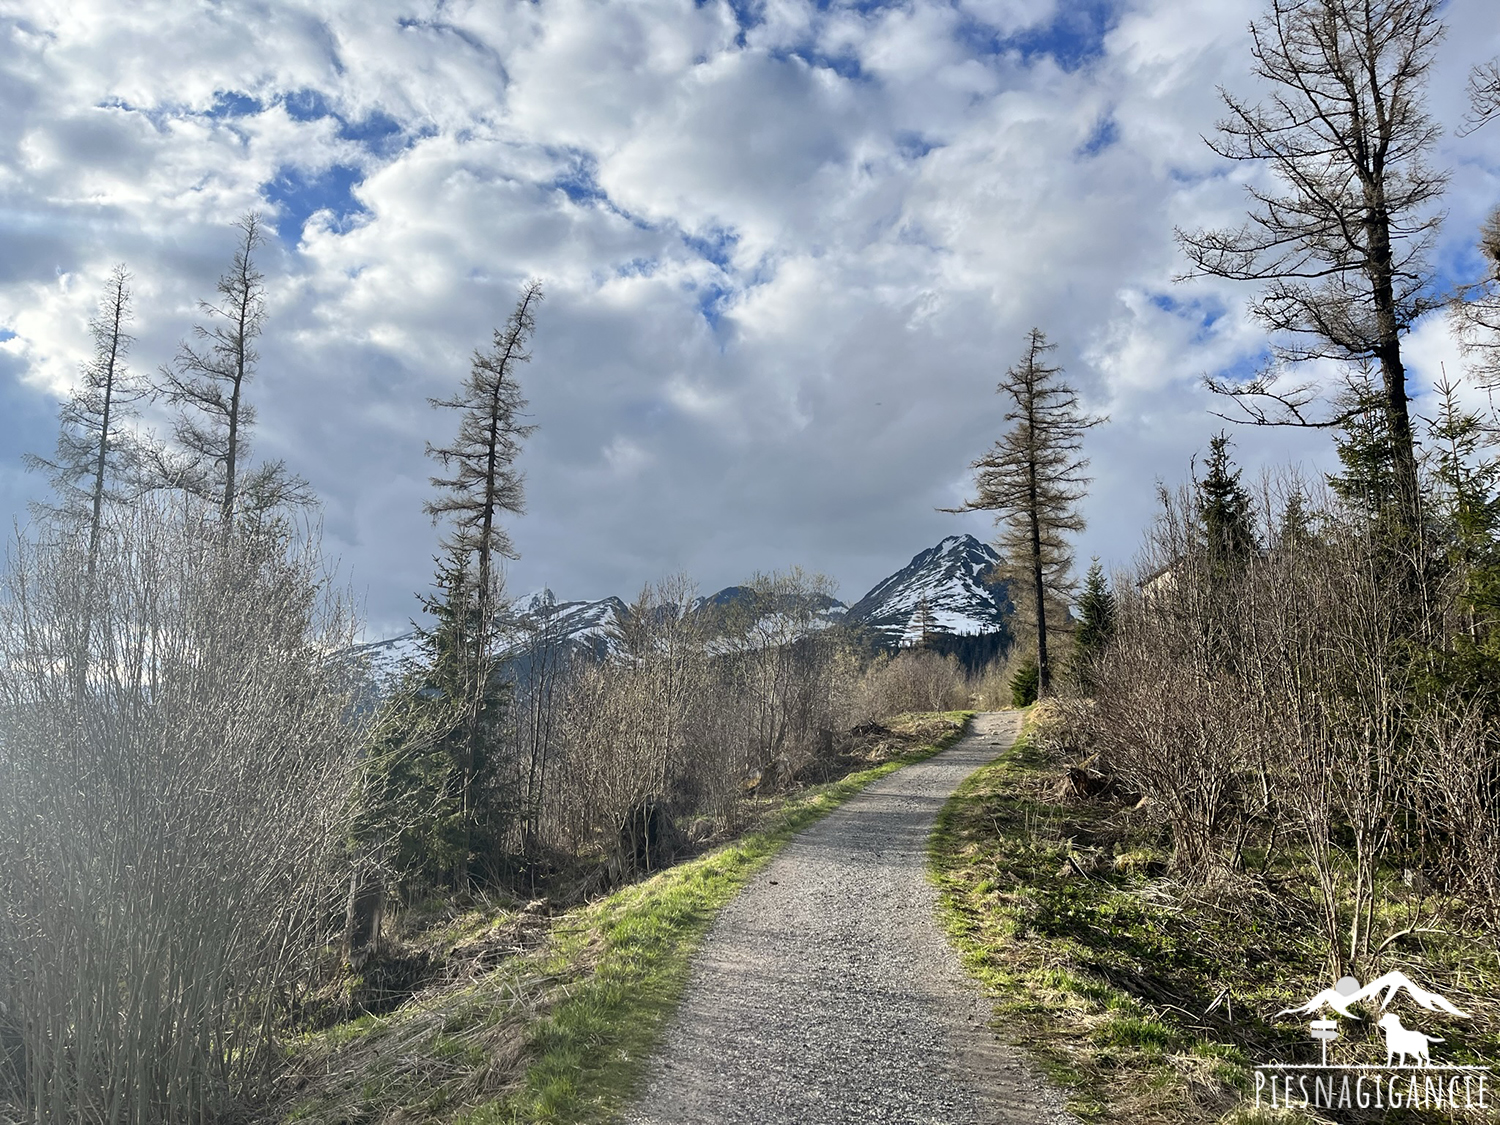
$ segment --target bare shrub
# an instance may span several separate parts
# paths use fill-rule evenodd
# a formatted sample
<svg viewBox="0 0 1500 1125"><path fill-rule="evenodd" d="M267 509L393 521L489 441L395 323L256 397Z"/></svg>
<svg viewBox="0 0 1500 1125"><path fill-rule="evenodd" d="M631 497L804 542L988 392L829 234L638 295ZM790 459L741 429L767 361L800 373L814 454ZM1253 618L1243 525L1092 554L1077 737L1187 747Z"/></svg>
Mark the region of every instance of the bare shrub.
<svg viewBox="0 0 1500 1125"><path fill-rule="evenodd" d="M635 827L675 835L684 819L705 814L726 828L736 825L746 794L760 796L784 787L812 762L833 753L833 728L847 704L855 668L848 643L819 614L829 594L826 580L794 573L756 577L728 607L701 606L688 579L678 576L642 592L615 638L616 654L603 661L577 661L555 689L553 766L548 777L546 830L557 844L575 854L612 853L622 870L633 865L628 856L642 854Z"/></svg>
<svg viewBox="0 0 1500 1125"><path fill-rule="evenodd" d="M77 536L14 545L0 588L0 963L0 1096L32 1119L141 1123L205 1120L256 1094L274 1062L274 1035L314 951L336 931L355 744L342 665L331 657L350 642L353 622L328 589L310 541L266 520L230 533L202 505L181 501L142 504L109 520L102 535L84 678L62 674L76 648L87 550Z"/></svg>
<svg viewBox="0 0 1500 1125"><path fill-rule="evenodd" d="M1088 739L1129 785L1146 795L1172 833L1178 871L1201 874L1218 865L1239 866L1248 836L1257 830L1268 853L1280 841L1295 842L1317 890L1331 964L1340 970L1371 956L1377 871L1399 842L1396 823L1403 810L1435 807L1411 766L1414 742L1435 741L1451 778L1453 821L1474 826L1475 839L1493 840L1476 808L1489 777L1453 762L1452 746L1473 744L1476 734L1458 721L1421 734L1423 703L1412 691L1408 566L1384 551L1377 526L1346 518L1327 497L1311 507L1295 481L1264 489L1257 523L1270 530L1266 545L1239 559L1214 556L1195 521L1191 494L1167 497L1133 592L1122 591L1118 632L1100 660Z"/></svg>
<svg viewBox="0 0 1500 1125"><path fill-rule="evenodd" d="M892 656L876 660L865 674L860 695L863 718L881 718L905 712L954 710L967 706L970 694L966 678L955 657L922 650L905 649Z"/></svg>
<svg viewBox="0 0 1500 1125"><path fill-rule="evenodd" d="M1482 706L1452 694L1433 706L1418 731L1412 759L1418 771L1416 788L1425 807L1428 839L1423 841L1434 854L1434 869L1445 884L1479 907L1492 933L1500 922L1500 747L1495 743L1500 733Z"/></svg>
<svg viewBox="0 0 1500 1125"><path fill-rule="evenodd" d="M1182 872L1201 872L1222 854L1226 833L1238 823L1236 804L1245 761L1247 729L1242 698L1225 678L1202 661L1203 623L1193 610L1202 608L1185 578L1153 596L1127 595L1120 599L1119 632L1100 664L1095 690L1097 709L1085 715L1093 720L1090 740L1105 762L1133 789L1147 796L1172 833L1175 867Z"/></svg>
<svg viewBox="0 0 1500 1125"><path fill-rule="evenodd" d="M972 706L981 711L1003 710L1011 706L1011 690L1009 682L1010 677L1006 672L1007 659L1001 658L990 662L972 680L970 685Z"/></svg>

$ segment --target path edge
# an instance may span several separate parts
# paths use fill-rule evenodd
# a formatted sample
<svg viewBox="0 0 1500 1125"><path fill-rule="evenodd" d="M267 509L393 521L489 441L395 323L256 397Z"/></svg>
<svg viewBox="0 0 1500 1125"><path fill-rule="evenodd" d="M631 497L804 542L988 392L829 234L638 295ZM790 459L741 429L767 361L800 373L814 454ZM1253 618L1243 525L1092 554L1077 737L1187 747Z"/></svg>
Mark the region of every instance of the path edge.
<svg viewBox="0 0 1500 1125"><path fill-rule="evenodd" d="M604 939L589 972L565 987L557 1004L528 1030L527 1045L538 1057L528 1066L521 1087L503 1099L464 1117L464 1121L527 1124L547 1122L616 1123L639 1090L670 1022L680 1006L696 952L721 912L794 838L874 784L901 769L937 756L972 733L975 710L948 712L959 724L920 750L793 796L768 826L577 910L578 919L560 925L554 939L559 960L581 953L581 946Z"/></svg>

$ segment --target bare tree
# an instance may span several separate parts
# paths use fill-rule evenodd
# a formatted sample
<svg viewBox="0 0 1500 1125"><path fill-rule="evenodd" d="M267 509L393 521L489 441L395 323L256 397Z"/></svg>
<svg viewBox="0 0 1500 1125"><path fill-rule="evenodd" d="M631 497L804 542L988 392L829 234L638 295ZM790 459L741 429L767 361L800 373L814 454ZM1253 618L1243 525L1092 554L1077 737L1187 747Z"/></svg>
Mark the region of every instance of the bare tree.
<svg viewBox="0 0 1500 1125"><path fill-rule="evenodd" d="M467 823L475 811L476 770L481 758L484 717L496 635L496 613L500 606L498 563L517 554L498 517L501 512L519 514L524 510L523 477L514 465L523 441L535 428L520 421L526 404L517 381L517 369L531 358L526 346L535 330L535 311L543 296L540 281L527 282L505 326L495 332L491 351L474 353L468 378L455 397L429 400L433 407L460 412L457 437L448 446L428 446L427 451L450 475L430 478L440 493L423 507L434 523L447 518L451 525L443 544L450 556L475 559L474 604L475 625L468 639L473 651L468 666L467 748L461 767L462 813Z"/></svg>
<svg viewBox="0 0 1500 1125"><path fill-rule="evenodd" d="M60 425L55 454L50 459L28 454L25 459L29 468L47 473L54 490L55 504L34 504L37 516L56 516L86 526L87 554L84 594L78 620L80 642L86 644L97 578L97 565L106 499L118 496L121 483L133 470L139 446L123 422L135 413L135 405L150 389L126 367L125 358L133 341L126 328L133 318L128 272L122 264L112 270L99 310L88 326L95 344L94 358L83 368L81 383L60 410ZM74 659L75 674L84 675L85 663Z"/></svg>
<svg viewBox="0 0 1500 1125"><path fill-rule="evenodd" d="M790 757L809 751L819 708L820 679L818 673L826 657L824 612L831 603L835 584L827 577L793 568L788 571L754 575L723 618L724 631L719 643L732 659L746 711L745 771L777 772L791 767Z"/></svg>
<svg viewBox="0 0 1500 1125"><path fill-rule="evenodd" d="M1500 386L1500 210L1496 210L1480 230L1479 248L1486 265L1486 275L1478 281L1461 287L1450 306L1450 318L1471 372L1480 387L1492 392Z"/></svg>
<svg viewBox="0 0 1500 1125"><path fill-rule="evenodd" d="M1211 148L1228 159L1268 164L1280 184L1279 191L1250 187L1253 206L1246 224L1237 229L1177 232L1195 273L1265 284L1251 311L1274 335L1272 364L1246 383L1209 379L1212 389L1235 397L1249 420L1261 424L1338 427L1350 421L1351 409L1315 410L1322 389L1315 384L1279 385L1288 365L1319 359L1378 362L1381 381L1379 408L1391 441L1402 522L1412 532L1418 527L1418 474L1401 341L1416 319L1440 304L1426 256L1440 218L1432 209L1447 180L1425 162L1438 131L1424 111L1424 85L1441 28L1438 0L1272 0L1265 16L1250 26L1256 73L1273 87L1266 102L1253 105L1221 89L1228 113Z"/></svg>
<svg viewBox="0 0 1500 1125"><path fill-rule="evenodd" d="M1458 131L1460 136L1465 136L1500 116L1500 57L1474 67L1470 74L1467 89L1470 105L1465 121Z"/></svg>
<svg viewBox="0 0 1500 1125"><path fill-rule="evenodd" d="M1052 672L1048 646L1047 598L1070 600L1072 553L1067 537L1085 527L1077 508L1090 480L1084 473L1088 460L1078 456L1084 433L1107 419L1082 412L1076 391L1061 379L1062 369L1044 362L1053 347L1038 328L1032 328L1022 361L1009 369L996 390L1014 403L1005 416L1013 425L986 456L973 463L978 494L953 511L992 510L1003 527L996 544L1015 589L1025 591L1027 607L1035 625L1040 696L1051 694Z"/></svg>
<svg viewBox="0 0 1500 1125"><path fill-rule="evenodd" d="M1500 384L1500 210L1495 210L1480 229L1479 249L1486 265L1485 275L1474 283L1461 286L1450 304L1450 318L1470 368L1480 386L1492 393ZM1468 83L1470 106L1464 124L1458 131L1460 136L1473 132L1500 115L1500 58L1473 68Z"/></svg>
<svg viewBox="0 0 1500 1125"><path fill-rule="evenodd" d="M260 214L250 211L235 223L241 235L230 270L217 282L218 302L204 301L198 306L209 322L194 327L194 338L201 343L183 342L172 366L163 369L163 397L178 409L173 432L181 451L156 450L152 460L152 475L160 486L185 489L214 503L226 524L232 525L238 510L261 513L286 505L305 505L313 500L306 482L287 471L282 461L265 462L252 469L247 465L249 432L255 422L255 409L245 395L259 358L255 346L267 317L264 276L255 264L255 254L266 242Z"/></svg>

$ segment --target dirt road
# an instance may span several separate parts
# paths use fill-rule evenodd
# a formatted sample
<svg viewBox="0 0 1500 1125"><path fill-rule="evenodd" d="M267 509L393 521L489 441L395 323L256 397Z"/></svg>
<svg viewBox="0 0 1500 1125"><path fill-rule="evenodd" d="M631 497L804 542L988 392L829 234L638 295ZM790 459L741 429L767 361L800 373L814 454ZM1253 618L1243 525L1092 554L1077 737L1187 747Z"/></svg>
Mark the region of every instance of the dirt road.
<svg viewBox="0 0 1500 1125"><path fill-rule="evenodd" d="M994 1041L988 1004L966 977L935 920L935 889L926 877L926 843L936 815L959 782L1011 744L1019 717L998 712L979 716L969 736L942 754L886 777L797 837L722 913L697 956L687 993L651 1069L644 1092L625 1119L635 1125L829 1125L858 1122L891 1125L1030 1125L1068 1121L1059 1098L1014 1050Z"/></svg>

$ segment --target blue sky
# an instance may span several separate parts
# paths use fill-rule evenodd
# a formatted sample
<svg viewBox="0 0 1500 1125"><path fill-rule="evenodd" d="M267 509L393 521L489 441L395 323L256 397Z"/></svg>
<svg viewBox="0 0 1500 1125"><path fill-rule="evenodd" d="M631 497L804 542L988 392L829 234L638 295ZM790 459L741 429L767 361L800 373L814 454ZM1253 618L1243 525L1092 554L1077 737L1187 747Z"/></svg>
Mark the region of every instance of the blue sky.
<svg viewBox="0 0 1500 1125"><path fill-rule="evenodd" d="M587 0L176 4L24 1L0 6L0 511L19 520L44 483L21 470L21 454L51 448L56 405L87 353L86 321L112 265L124 261L136 277L135 366L146 372L169 359L232 253L234 217L259 207L278 235L263 257L272 307L253 393L260 415L254 453L288 460L321 494L326 543L366 602L373 634L399 629L430 576L436 533L420 513L431 468L422 451L452 428L425 400L449 392L530 276L546 284L533 361L523 377L538 431L523 454L530 510L514 522L513 591L549 585L563 598L627 594L670 572L688 571L709 591L762 570L799 565L831 574L850 599L946 533L990 534L984 517L942 515L966 493L969 467L1004 425L994 386L1034 323L1045 329L1091 408L1113 418L1089 437L1095 477L1079 554L1128 564L1152 514L1156 480L1178 481L1218 427L1201 375L1247 370L1266 346L1238 286L1172 280L1183 268L1172 229L1238 222L1253 169L1225 167L1200 141L1217 117L1216 84L1253 96L1245 30L1259 0L910 0L888 3L787 0ZM1453 173L1436 261L1451 280L1475 269L1474 231L1500 197L1500 125L1456 139L1467 68L1500 52L1500 23L1487 0L1452 0L1429 100L1447 132L1433 160ZM1329 461L1324 434L1238 431L1239 457L1250 469L1295 460L1315 472ZM1416 331L1408 350L1418 388L1457 357L1436 319Z"/></svg>

